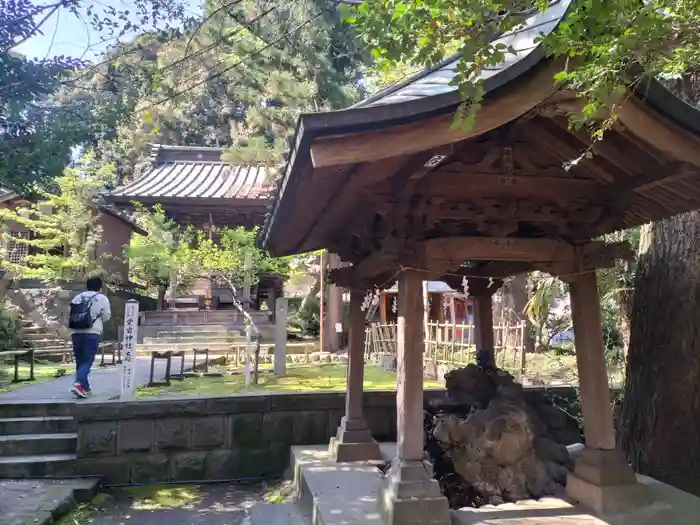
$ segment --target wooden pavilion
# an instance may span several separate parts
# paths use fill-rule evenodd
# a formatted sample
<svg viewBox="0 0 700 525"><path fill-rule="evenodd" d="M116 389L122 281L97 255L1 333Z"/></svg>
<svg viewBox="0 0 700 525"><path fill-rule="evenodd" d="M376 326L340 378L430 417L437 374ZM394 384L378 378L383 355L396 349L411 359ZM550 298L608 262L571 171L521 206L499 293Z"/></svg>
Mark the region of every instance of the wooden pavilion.
<svg viewBox="0 0 700 525"><path fill-rule="evenodd" d="M249 229L262 225L270 200L270 169L263 166L234 166L220 160L224 149L209 147L171 146L157 144L152 146L150 157L138 170L134 180L103 196L105 201L122 208L131 208L135 202L148 207L158 204L164 208L166 215L180 224L191 226L215 238L217 228L242 226ZM257 286L243 286L242 300L256 309L265 298L270 310L274 312L274 299L282 296L283 278L275 275L262 275ZM214 287L209 279L200 279L194 285L190 296L172 300L170 305L187 304L188 300L199 297L198 304L202 304L205 297L211 300L212 308L232 308L232 295L228 289Z"/></svg>
<svg viewBox="0 0 700 525"><path fill-rule="evenodd" d="M262 234L262 244L276 256L326 248L351 265L332 272L333 281L351 290L349 363L346 414L338 431L334 450L338 461L376 459L378 451L362 415L364 317L361 308L366 289L398 280L398 452L379 494L379 511L385 524L450 524L448 506L423 456L422 280L440 279L456 287L465 275L474 301L476 340L481 366L493 365L491 297L496 288L487 281L534 270L547 271L570 284L586 447L567 483L567 495L601 516L642 507L647 496L616 444L604 353L596 270L612 266L615 259L629 255L629 246L593 240L604 234L700 208L700 113L651 79L619 103L616 123L601 141L591 144L588 133L570 130L566 118L583 105L577 94L556 88L552 78L565 64L546 58L536 38L553 30L565 14L569 1L557 1L499 40L517 51L500 66L483 72L485 99L472 129L451 127L459 96L451 84L458 58L454 57L343 111L301 116L290 158ZM659 515L639 520L660 523Z"/></svg>
<svg viewBox="0 0 700 525"><path fill-rule="evenodd" d="M425 281L423 293L428 296L427 317L428 322L442 323L449 322L453 324L468 324L472 313L472 300L441 281ZM381 324L396 323L398 316L398 282L380 292L378 308L379 314L379 320Z"/></svg>

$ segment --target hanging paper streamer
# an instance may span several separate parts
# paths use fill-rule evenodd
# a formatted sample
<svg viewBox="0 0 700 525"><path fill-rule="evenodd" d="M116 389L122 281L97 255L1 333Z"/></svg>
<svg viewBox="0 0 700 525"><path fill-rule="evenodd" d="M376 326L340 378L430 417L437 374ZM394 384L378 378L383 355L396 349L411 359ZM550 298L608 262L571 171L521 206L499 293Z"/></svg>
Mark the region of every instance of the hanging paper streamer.
<svg viewBox="0 0 700 525"><path fill-rule="evenodd" d="M366 311L367 311L371 304L373 299L373 295L372 292L368 291L365 296L362 303L361 307L361 311L365 312Z"/></svg>
<svg viewBox="0 0 700 525"><path fill-rule="evenodd" d="M463 277L462 282L463 294L466 296L470 295L469 294L469 290L468 281L467 276Z"/></svg>
<svg viewBox="0 0 700 525"><path fill-rule="evenodd" d="M450 301L448 297L444 295L443 296L442 295L444 315L444 316L446 320L449 316L450 305Z"/></svg>
<svg viewBox="0 0 700 525"><path fill-rule="evenodd" d="M397 299L398 298L394 297L391 309L393 313L397 313L398 309Z"/></svg>
<svg viewBox="0 0 700 525"><path fill-rule="evenodd" d="M379 304L380 291L377 287L372 291L367 291L362 303L361 307L361 311L366 312L371 306L375 306Z"/></svg>
<svg viewBox="0 0 700 525"><path fill-rule="evenodd" d="M489 277L489 281L488 288L490 288L494 285L494 281L492 277Z"/></svg>

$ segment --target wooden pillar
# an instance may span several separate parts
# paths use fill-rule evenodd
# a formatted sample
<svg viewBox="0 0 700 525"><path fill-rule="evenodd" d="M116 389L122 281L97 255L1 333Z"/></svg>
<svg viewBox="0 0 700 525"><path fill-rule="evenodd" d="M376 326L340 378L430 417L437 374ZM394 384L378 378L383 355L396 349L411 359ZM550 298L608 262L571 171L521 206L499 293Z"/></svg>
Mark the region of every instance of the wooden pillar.
<svg viewBox="0 0 700 525"><path fill-rule="evenodd" d="M413 271L406 271L400 276L398 296L397 355L397 425L398 455L400 459L408 461L420 461L423 457L423 365L425 316L423 282L418 273Z"/></svg>
<svg viewBox="0 0 700 525"><path fill-rule="evenodd" d="M380 294L379 300L380 320L380 324L387 324L387 302L390 295L385 292Z"/></svg>
<svg viewBox="0 0 700 525"><path fill-rule="evenodd" d="M331 439L330 450L336 461L341 462L380 460L381 456L378 444L373 439L363 413L364 348L365 334L365 315L361 308L364 297L364 292L353 290L350 295L349 316L349 334L350 338L348 351L347 384L345 403L345 414L338 429L336 437Z"/></svg>
<svg viewBox="0 0 700 525"><path fill-rule="evenodd" d="M325 281L326 277L326 271L327 256L325 252L321 252L319 268L319 320L320 350L325 352L326 344L326 337L327 339L325 316L326 315L325 308L325 291L326 285Z"/></svg>
<svg viewBox="0 0 700 525"><path fill-rule="evenodd" d="M584 433L587 446L598 449L611 450L616 447L612 408L608 383L607 366L605 361L601 311L595 273L587 273L580 276L570 284L571 304L574 329L582 415L584 422Z"/></svg>
<svg viewBox="0 0 700 525"><path fill-rule="evenodd" d="M335 352L340 349L340 334L336 329L336 325L342 322L342 301L343 289L333 284L327 284L327 290L326 329L324 341L325 345L324 351ZM340 258L335 254L328 254L327 261L329 270L340 268L341 264Z"/></svg>
<svg viewBox="0 0 700 525"><path fill-rule="evenodd" d="M483 290L474 295L474 336L475 340L477 365L483 368L495 367L494 344L492 294L489 290Z"/></svg>
<svg viewBox="0 0 700 525"><path fill-rule="evenodd" d="M270 313L270 317L271 321L275 321L276 317L276 286L272 286L268 289L267 298L267 306Z"/></svg>
<svg viewBox="0 0 700 525"><path fill-rule="evenodd" d="M433 477L431 464L424 460L423 450L424 440L423 417L423 388L424 312L422 282L422 273L412 270L405 270L399 275L397 341L397 456L392 463L389 475L383 480L378 500L378 508L385 525L416 525L421 524L450 525L450 513L447 499L441 495L438 483Z"/></svg>
<svg viewBox="0 0 700 525"><path fill-rule="evenodd" d="M569 280L579 380L581 410L584 424L585 447L576 463L574 474L569 474L566 488L568 496L602 515L626 511L647 502L648 495L637 482L635 474L623 455L616 447L613 417L604 351L601 311L595 272L588 272Z"/></svg>

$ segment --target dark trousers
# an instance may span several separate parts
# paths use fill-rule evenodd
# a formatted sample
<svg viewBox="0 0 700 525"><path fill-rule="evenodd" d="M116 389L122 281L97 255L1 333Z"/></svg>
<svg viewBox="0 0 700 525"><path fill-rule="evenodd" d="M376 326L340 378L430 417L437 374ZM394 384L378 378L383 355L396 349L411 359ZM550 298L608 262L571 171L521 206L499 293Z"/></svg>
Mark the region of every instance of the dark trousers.
<svg viewBox="0 0 700 525"><path fill-rule="evenodd" d="M92 333L77 333L72 335L72 341L76 367L76 382L83 386L86 390L90 390L88 377L96 355L97 354L100 341L100 335Z"/></svg>

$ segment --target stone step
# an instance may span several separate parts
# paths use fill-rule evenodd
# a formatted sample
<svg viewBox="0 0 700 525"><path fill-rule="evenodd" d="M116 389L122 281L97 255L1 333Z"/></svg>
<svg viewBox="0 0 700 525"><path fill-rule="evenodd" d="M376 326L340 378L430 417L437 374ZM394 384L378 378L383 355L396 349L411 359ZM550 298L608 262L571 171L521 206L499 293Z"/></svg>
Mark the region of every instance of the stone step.
<svg viewBox="0 0 700 525"><path fill-rule="evenodd" d="M2 523L9 525L19 525L30 524L41 525L55 523L68 513L77 503L88 502L96 495L99 488L99 479L89 478L75 478L71 479L17 480L6 480L0 481L0 489L7 501L17 501L15 505L9 505L3 509L2 518ZM72 523L78 521L68 520Z"/></svg>
<svg viewBox="0 0 700 525"><path fill-rule="evenodd" d="M32 456L42 454L67 454L76 452L77 442L77 434L71 433L56 433L52 434L32 434L4 435L0 436L0 456L14 456L27 455Z"/></svg>
<svg viewBox="0 0 700 525"><path fill-rule="evenodd" d="M201 344L197 342L180 342L176 343L160 343L138 344L137 347L137 352L151 352L153 351L164 352L172 350L175 351L182 351L180 350L190 351L195 348L202 349L207 348L213 352L224 352L233 350L234 346L246 344L244 343L240 343L225 342Z"/></svg>
<svg viewBox="0 0 700 525"><path fill-rule="evenodd" d="M239 334L243 327L211 324L209 325L194 325L161 327L156 330L156 335L162 335L167 336L171 335L211 333L222 333Z"/></svg>
<svg viewBox="0 0 700 525"><path fill-rule="evenodd" d="M293 503L286 504L258 504L252 507L249 511L248 523L251 525L311 525L311 521L310 517L304 516L298 505Z"/></svg>
<svg viewBox="0 0 700 525"><path fill-rule="evenodd" d="M76 454L48 454L31 456L25 455L0 457L0 478L15 479L54 478L70 477L75 475L75 466Z"/></svg>
<svg viewBox="0 0 700 525"><path fill-rule="evenodd" d="M29 340L24 340L30 343L33 348L44 348L61 347L65 347L66 351L71 351L71 347L65 344L63 340L56 338L46 338L44 334L39 334L43 337L39 339Z"/></svg>
<svg viewBox="0 0 700 525"><path fill-rule="evenodd" d="M27 401L20 401L8 403L0 403L0 418L24 418L54 416L72 416L73 402L49 402L38 400L29 400Z"/></svg>
<svg viewBox="0 0 700 525"><path fill-rule="evenodd" d="M23 434L42 434L75 432L76 428L75 420L70 416L40 416L36 417L12 418L0 418L0 436Z"/></svg>
<svg viewBox="0 0 700 525"><path fill-rule="evenodd" d="M170 336L144 337L144 344L186 343L205 347L212 344L225 343L246 343L246 337L238 335L216 334L211 334L205 335L201 334Z"/></svg>
<svg viewBox="0 0 700 525"><path fill-rule="evenodd" d="M45 328L34 325L30 326L22 327L22 332L23 338L27 339L47 337L46 336L49 332Z"/></svg>

